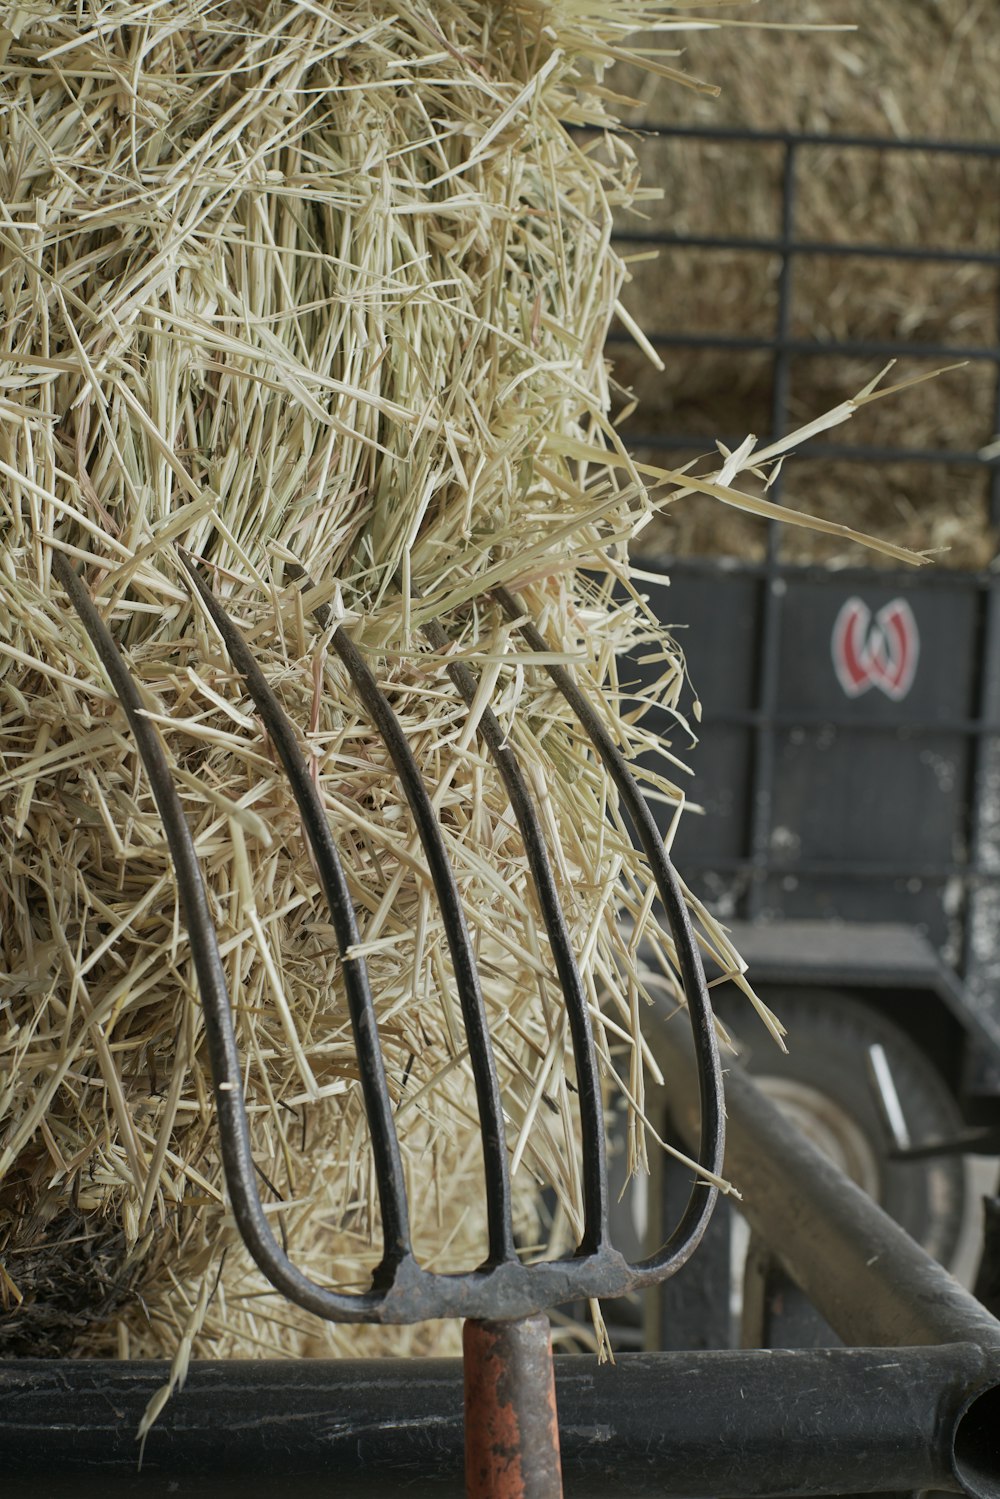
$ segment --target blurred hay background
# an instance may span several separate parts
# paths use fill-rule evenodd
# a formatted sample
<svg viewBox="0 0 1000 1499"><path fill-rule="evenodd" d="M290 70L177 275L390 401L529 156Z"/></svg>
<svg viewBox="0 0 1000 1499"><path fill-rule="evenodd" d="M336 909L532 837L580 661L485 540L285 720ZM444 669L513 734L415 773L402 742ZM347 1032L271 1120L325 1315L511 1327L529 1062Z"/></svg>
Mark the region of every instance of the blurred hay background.
<svg viewBox="0 0 1000 1499"><path fill-rule="evenodd" d="M681 38L683 66L722 85L718 99L679 93L652 77L627 79L644 102L625 116L634 123L678 123L996 142L1000 137L1000 18L990 0L766 0L752 15L763 22L852 23L854 32L808 34L761 30L704 30ZM1000 161L815 147L798 152L798 238L1000 250ZM791 335L797 337L996 346L1000 321L998 268L805 256L794 263ZM987 475L981 467L809 460L808 450L784 471L786 503L935 553L943 566L985 567L996 553L997 535L987 511ZM780 232L781 147L639 138L636 147L645 182L663 184L664 199L620 221L676 233L773 237ZM679 461L710 450L716 436L770 431L770 356L670 349L663 375L626 350L615 364L615 377L640 397L640 407L623 431L690 433L696 444ZM624 304L641 315L646 332L734 332L767 336L775 325L778 259L757 253L669 251L634 265ZM978 361L860 416L840 441L978 452L996 436L996 366ZM651 550L761 555L763 527L696 498L676 505L641 540ZM792 422L801 424L855 390L874 373L873 362L808 356L791 361ZM866 561L859 549L797 530L782 537L782 555L789 560ZM946 361L906 359L893 372L903 378Z"/></svg>

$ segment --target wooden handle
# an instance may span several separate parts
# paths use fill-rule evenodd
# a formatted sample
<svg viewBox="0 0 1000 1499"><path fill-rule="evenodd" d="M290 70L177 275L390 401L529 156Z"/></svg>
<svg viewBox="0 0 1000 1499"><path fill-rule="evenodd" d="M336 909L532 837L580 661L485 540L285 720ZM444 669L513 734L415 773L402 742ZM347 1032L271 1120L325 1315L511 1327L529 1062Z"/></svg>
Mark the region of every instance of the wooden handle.
<svg viewBox="0 0 1000 1499"><path fill-rule="evenodd" d="M465 1474L468 1499L562 1499L563 1492L550 1325L547 1317L541 1314L510 1321L466 1320L463 1331L465 1408Z"/></svg>

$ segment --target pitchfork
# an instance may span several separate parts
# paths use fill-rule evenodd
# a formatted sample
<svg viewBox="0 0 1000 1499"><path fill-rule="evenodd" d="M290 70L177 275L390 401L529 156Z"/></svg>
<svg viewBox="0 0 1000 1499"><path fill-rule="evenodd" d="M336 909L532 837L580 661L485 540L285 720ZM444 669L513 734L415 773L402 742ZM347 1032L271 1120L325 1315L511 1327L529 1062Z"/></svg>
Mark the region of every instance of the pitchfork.
<svg viewBox="0 0 1000 1499"><path fill-rule="evenodd" d="M458 1274L431 1273L417 1262L412 1247L404 1176L365 961L354 953L361 936L330 826L291 723L279 706L244 638L185 553L181 559L254 702L289 779L329 905L341 962L373 1152L382 1227L382 1257L366 1291L340 1294L309 1279L289 1260L271 1231L258 1194L229 1000L215 931L195 850L162 747L126 664L79 576L62 552L53 552L53 570L69 594L129 719L164 824L203 1003L225 1177L235 1220L251 1255L272 1285L297 1305L334 1322L410 1323L441 1317L464 1317L466 1485L469 1495L505 1499L555 1499L562 1491L551 1338L546 1309L584 1298L616 1297L663 1280L684 1265L705 1231L717 1194L710 1182L695 1182L681 1220L667 1242L651 1257L630 1264L611 1242L603 1110L598 1064L586 1000L538 818L521 771L493 712L486 710L478 727L505 785L521 833L567 1010L581 1117L583 1233L572 1255L528 1265L519 1259L512 1224L510 1173L502 1103L479 977L459 895L433 806L400 724L357 645L341 624L330 639L388 750L418 828L443 918L466 1030L483 1142L489 1253L482 1264ZM617 788L653 871L675 943L698 1060L702 1113L700 1163L715 1178L722 1170L724 1136L722 1083L714 1026L700 957L681 891L654 821L619 750L567 670L543 657L545 671L570 704ZM496 589L495 598L533 652L548 651L544 640L512 595ZM479 683L466 664L446 661L445 669L459 695L471 706ZM441 652L450 641L436 623L425 631L431 648Z"/></svg>

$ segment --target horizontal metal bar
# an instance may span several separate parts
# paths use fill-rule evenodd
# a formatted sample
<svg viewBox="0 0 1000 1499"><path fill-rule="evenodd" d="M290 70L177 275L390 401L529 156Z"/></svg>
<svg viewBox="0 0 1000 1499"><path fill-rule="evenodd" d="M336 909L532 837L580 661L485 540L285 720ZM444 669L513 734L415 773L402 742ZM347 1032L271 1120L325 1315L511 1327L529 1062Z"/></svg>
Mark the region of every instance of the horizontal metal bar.
<svg viewBox="0 0 1000 1499"><path fill-rule="evenodd" d="M706 728L725 727L757 727L762 725L779 729L833 729L846 733L881 733L906 737L936 733L950 733L973 737L977 735L1000 735L1000 722L971 719L908 719L902 716L897 720L850 719L816 710L805 712L790 710L772 713L750 710L717 712L710 710L703 712L699 737L703 739ZM662 720L674 730L677 726L677 720L664 714ZM623 695L628 696L627 683L622 689ZM644 725L650 728L652 720L647 718Z"/></svg>
<svg viewBox="0 0 1000 1499"><path fill-rule="evenodd" d="M1000 362L1000 346L975 344L962 346L905 340L827 340L766 335L747 335L686 332L659 333L651 330L645 337L656 348L685 348L742 352L785 352L801 356L864 358L927 358L964 361ZM627 330L614 327L605 339L608 345L631 345L635 340Z"/></svg>
<svg viewBox="0 0 1000 1499"><path fill-rule="evenodd" d="M913 137L903 139L845 133L798 132L785 130L748 129L736 126L682 126L665 122L642 125L627 125L620 127L621 133L723 142L727 141L756 145L776 144L794 147L827 147L881 151L958 155L971 157L1000 158L1000 142ZM605 126L573 126L574 133L605 133Z"/></svg>
<svg viewBox="0 0 1000 1499"><path fill-rule="evenodd" d="M985 458L977 451L938 449L921 449L863 444L842 444L818 443L810 440L797 453L800 462L803 458L873 463L913 463L935 465L942 467L973 467L1000 472L1000 460L996 457ZM705 453L714 450L715 438L669 434L651 434L630 430L627 426L620 429L633 454L642 451L697 451L703 443ZM724 436L718 439L731 451L744 439ZM760 438L758 445L761 450L773 441L770 436Z"/></svg>
<svg viewBox="0 0 1000 1499"><path fill-rule="evenodd" d="M673 249L681 248L714 251L732 251L788 256L823 256L841 258L864 258L941 263L980 264L990 266L1000 265L1000 251L969 248L913 245L875 242L788 240L778 237L707 235L661 232L654 230L619 230L613 235L617 246L641 245Z"/></svg>
<svg viewBox="0 0 1000 1499"><path fill-rule="evenodd" d="M986 1452L974 1413L992 1408L1000 1378L1000 1358L967 1343L928 1349L849 1349L621 1355L613 1367L582 1356L556 1358L556 1375L566 1488L577 1499L618 1494L743 1499L927 1489L993 1494L988 1485L1000 1463ZM404 1492L412 1499L462 1494L462 1386L459 1360L387 1360L196 1362L149 1434L139 1469L135 1433L144 1405L169 1376L166 1364L46 1361L0 1365L0 1461L5 1499L51 1496L236 1499L293 1491L297 1499L341 1499ZM983 1470L970 1486L967 1469Z"/></svg>
<svg viewBox="0 0 1000 1499"><path fill-rule="evenodd" d="M748 855L715 859L691 857L684 859L685 874L745 874L758 880L771 877L775 878L820 879L839 878L882 880L916 880L922 883L933 883L959 879L972 886L1000 882L1000 871L957 864L899 863L852 860L810 860L797 863L778 864L770 860L755 860Z"/></svg>
<svg viewBox="0 0 1000 1499"><path fill-rule="evenodd" d="M921 593L929 589L945 588L987 591L1000 587L1000 572L963 570L958 568L927 567L916 573L913 568L874 568L855 565L834 570L824 564L758 561L705 555L678 557L659 554L642 557L637 564L647 573L662 574L663 586L669 586L672 577L690 573L727 579L742 577L758 580L779 579L785 583L793 583L834 580L847 586L871 584L875 578L887 588L918 588Z"/></svg>
<svg viewBox="0 0 1000 1499"><path fill-rule="evenodd" d="M1000 1323L787 1120L740 1067L732 1066L726 1076L728 1122L726 1172L743 1196L739 1209L845 1343L860 1346L926 1346L959 1340L975 1343L1000 1357ZM672 1119L686 1141L697 1127L698 1101L685 1033L667 1017L675 1011L675 1000L666 992L645 1023L648 1037L667 1078Z"/></svg>

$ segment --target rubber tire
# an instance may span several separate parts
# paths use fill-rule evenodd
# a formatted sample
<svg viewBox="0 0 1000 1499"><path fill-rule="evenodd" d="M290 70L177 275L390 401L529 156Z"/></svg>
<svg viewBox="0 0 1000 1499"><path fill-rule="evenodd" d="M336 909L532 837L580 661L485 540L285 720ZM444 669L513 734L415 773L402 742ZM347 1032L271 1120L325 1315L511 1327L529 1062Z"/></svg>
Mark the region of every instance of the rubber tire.
<svg viewBox="0 0 1000 1499"><path fill-rule="evenodd" d="M863 1133L876 1163L880 1184L876 1201L945 1267L952 1265L963 1229L969 1191L963 1157L951 1156L916 1162L899 1162L888 1159L889 1144L869 1079L867 1054L870 1044L883 1045L913 1142L956 1135L965 1125L957 1103L934 1064L900 1026L869 1006L835 990L811 990L805 993L765 997L787 1029L788 1056L783 1056L745 999L720 999L719 1017L738 1036L741 1062L759 1080L782 1077L804 1084L834 1100Z"/></svg>

